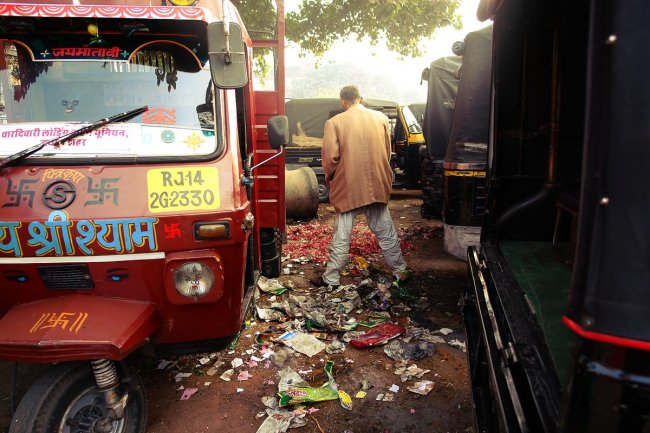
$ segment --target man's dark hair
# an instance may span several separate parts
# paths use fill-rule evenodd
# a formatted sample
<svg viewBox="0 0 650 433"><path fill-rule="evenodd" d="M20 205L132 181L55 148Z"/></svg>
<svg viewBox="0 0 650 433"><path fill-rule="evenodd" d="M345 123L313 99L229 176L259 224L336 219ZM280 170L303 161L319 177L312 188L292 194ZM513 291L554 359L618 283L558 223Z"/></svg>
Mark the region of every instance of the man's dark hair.
<svg viewBox="0 0 650 433"><path fill-rule="evenodd" d="M340 99L343 100L352 102L356 100L361 99L361 96L358 88L354 85L349 85L344 87L343 87L340 92Z"/></svg>

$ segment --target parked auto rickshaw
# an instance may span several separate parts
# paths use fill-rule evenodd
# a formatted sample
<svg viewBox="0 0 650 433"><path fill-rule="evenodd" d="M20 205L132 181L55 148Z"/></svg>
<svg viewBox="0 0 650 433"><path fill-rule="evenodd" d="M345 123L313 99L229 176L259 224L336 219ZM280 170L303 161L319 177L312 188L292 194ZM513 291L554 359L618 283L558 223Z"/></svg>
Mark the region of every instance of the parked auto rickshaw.
<svg viewBox="0 0 650 433"><path fill-rule="evenodd" d="M480 246L468 249L469 285L464 302L464 318L477 432L543 432L592 433L647 432L650 424L650 193L646 185L650 164L650 85L650 60L646 54L650 51L649 3L642 1L481 0L478 16L493 19L493 63L488 150L488 190Z"/></svg>
<svg viewBox="0 0 650 433"><path fill-rule="evenodd" d="M468 33L462 45L462 50L457 44L457 51L462 53L462 62L451 127L443 164L444 172L444 198L443 202L444 246L445 251L460 259L466 259L467 248L480 242L481 225L485 206L486 190L487 147L489 126L489 109L491 82L492 26Z"/></svg>
<svg viewBox="0 0 650 433"><path fill-rule="evenodd" d="M422 71L422 79L427 82L427 100L424 121L423 131L426 142L426 151L422 151L421 166L421 183L423 194L422 217L442 219L444 196L444 185L443 162L447 147L452 123L458 88L459 72L462 59L458 56L447 56L433 61L430 66Z"/></svg>

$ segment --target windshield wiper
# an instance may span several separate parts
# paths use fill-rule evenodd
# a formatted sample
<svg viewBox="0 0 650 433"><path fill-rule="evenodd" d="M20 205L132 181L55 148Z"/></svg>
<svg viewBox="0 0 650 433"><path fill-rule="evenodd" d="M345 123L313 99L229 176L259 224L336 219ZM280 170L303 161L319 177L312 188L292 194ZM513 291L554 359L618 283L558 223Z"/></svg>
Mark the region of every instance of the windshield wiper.
<svg viewBox="0 0 650 433"><path fill-rule="evenodd" d="M136 109L98 120L90 124L59 137L30 147L5 158L0 161L0 168L6 167L10 165L18 162L39 151L49 145L53 145L58 148L63 143L71 139L91 132L107 124L128 120L148 110L148 106L144 106Z"/></svg>

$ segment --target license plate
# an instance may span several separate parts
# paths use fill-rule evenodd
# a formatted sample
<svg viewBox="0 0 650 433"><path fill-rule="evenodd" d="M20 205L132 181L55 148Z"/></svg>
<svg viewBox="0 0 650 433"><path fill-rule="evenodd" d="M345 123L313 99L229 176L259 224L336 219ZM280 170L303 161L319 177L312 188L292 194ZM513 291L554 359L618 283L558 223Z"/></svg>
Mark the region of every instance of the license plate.
<svg viewBox="0 0 650 433"><path fill-rule="evenodd" d="M147 172L148 204L149 211L153 213L159 213L198 210L217 210L220 206L218 171L216 167L180 167L176 168L152 169Z"/></svg>

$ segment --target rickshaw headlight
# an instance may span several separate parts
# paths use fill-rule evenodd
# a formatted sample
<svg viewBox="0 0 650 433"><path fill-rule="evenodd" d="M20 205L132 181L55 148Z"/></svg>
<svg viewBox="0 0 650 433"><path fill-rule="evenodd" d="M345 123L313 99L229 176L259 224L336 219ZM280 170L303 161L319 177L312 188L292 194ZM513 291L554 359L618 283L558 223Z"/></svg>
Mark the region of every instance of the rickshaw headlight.
<svg viewBox="0 0 650 433"><path fill-rule="evenodd" d="M200 262L186 262L174 271L174 283L177 292L184 296L191 298L198 298L203 296L211 291L214 283L214 273L209 267Z"/></svg>

